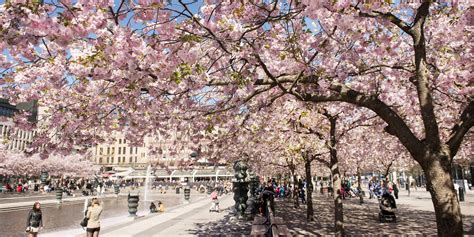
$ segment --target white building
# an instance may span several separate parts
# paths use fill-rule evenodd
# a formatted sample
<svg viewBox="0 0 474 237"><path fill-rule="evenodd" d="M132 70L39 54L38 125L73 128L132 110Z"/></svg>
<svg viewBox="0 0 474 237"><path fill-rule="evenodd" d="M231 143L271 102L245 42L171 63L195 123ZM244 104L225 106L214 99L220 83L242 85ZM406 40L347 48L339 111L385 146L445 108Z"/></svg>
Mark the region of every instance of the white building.
<svg viewBox="0 0 474 237"><path fill-rule="evenodd" d="M32 142L35 135L35 131L26 131L14 128L12 118L15 113L20 110L29 110L32 114L29 119L31 121L37 121L37 102L26 103L22 103L15 106L8 103L7 99L0 99L0 116L7 119L0 119L0 142L6 145L8 150L15 150L24 151Z"/></svg>

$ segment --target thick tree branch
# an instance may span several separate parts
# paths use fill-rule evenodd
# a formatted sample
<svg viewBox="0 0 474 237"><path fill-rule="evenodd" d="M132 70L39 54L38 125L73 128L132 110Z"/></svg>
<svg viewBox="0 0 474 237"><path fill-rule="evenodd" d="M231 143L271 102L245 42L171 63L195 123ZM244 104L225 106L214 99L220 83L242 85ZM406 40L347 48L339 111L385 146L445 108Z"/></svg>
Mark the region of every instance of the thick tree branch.
<svg viewBox="0 0 474 237"><path fill-rule="evenodd" d="M391 167L392 167L393 163L394 163L394 159L392 160L391 161L386 168L385 173L385 177L387 177Z"/></svg>
<svg viewBox="0 0 474 237"><path fill-rule="evenodd" d="M303 92L302 93L300 99L304 101L308 101L317 103L337 101L341 101L368 108L372 110L388 124L391 134L395 135L414 157L417 157L421 154L423 145L417 137L412 132L400 116L386 104L374 96L369 96L349 88L347 86L340 84L331 85L331 89L338 93L331 95L319 95Z"/></svg>
<svg viewBox="0 0 474 237"><path fill-rule="evenodd" d="M466 108L465 108L460 117L460 122L453 127L451 136L450 136L448 141L447 144L449 147L451 153L451 157L454 157L458 151L464 137L467 132L473 127L474 123L474 103L472 100Z"/></svg>
<svg viewBox="0 0 474 237"><path fill-rule="evenodd" d="M439 129L434 110L434 105L429 84L429 78L427 66L425 38L424 33L424 24L429 14L429 9L430 1L425 1L419 8L416 15L414 25L412 29L412 36L414 45L413 45L415 53L415 66L416 68L415 77L419 103L421 116L423 121L425 133L425 140L429 146L435 149L440 149L440 142Z"/></svg>
<svg viewBox="0 0 474 237"><path fill-rule="evenodd" d="M326 160L320 157L316 157L314 160L323 164L329 168L330 168L330 163Z"/></svg>
<svg viewBox="0 0 474 237"><path fill-rule="evenodd" d="M410 35L412 34L411 29L411 27L405 22L391 13L390 12L386 13L381 12L377 11L374 11L370 13L364 12L360 12L360 8L358 6L354 6L355 9L359 11L359 16L363 17L376 18L381 18L390 21L401 29L406 33Z"/></svg>

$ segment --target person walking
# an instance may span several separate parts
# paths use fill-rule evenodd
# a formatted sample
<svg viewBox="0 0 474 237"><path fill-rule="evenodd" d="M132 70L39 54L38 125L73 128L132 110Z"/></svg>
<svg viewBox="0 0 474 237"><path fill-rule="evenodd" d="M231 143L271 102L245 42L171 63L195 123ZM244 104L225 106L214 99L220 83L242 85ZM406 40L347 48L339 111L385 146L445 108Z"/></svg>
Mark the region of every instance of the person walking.
<svg viewBox="0 0 474 237"><path fill-rule="evenodd" d="M43 228L42 218L42 214L40 204L39 202L35 202L33 206L32 210L29 211L27 219L26 228L27 236L30 237L36 237L38 234L39 230Z"/></svg>
<svg viewBox="0 0 474 237"><path fill-rule="evenodd" d="M209 212L210 212L214 211L219 212L219 207L218 194L216 190L215 190L211 193L210 197L211 195L211 206L209 210Z"/></svg>
<svg viewBox="0 0 474 237"><path fill-rule="evenodd" d="M409 176L406 183L406 188L408 195L409 196L410 196L411 180Z"/></svg>
<svg viewBox="0 0 474 237"><path fill-rule="evenodd" d="M398 195L399 191L398 187L396 183L395 184L394 182L392 186L395 198L398 199Z"/></svg>
<svg viewBox="0 0 474 237"><path fill-rule="evenodd" d="M88 237L97 237L99 236L100 228L100 216L103 210L99 203L99 201L97 198L93 198L91 206L87 209L86 217L88 218L87 229L86 228L87 236Z"/></svg>

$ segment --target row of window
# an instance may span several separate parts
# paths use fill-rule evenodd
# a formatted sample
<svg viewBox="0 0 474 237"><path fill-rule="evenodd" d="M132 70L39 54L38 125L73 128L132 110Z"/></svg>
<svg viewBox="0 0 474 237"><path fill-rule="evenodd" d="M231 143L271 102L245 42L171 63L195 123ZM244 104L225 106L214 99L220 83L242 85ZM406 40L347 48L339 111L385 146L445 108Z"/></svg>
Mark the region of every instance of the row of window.
<svg viewBox="0 0 474 237"><path fill-rule="evenodd" d="M0 107L0 116L12 117L16 111L13 109L2 107Z"/></svg>
<svg viewBox="0 0 474 237"><path fill-rule="evenodd" d="M99 159L99 164L103 164L103 161L106 160L106 164L114 164L115 162L114 157L107 157L106 159L101 157ZM129 157L128 161L129 163L133 163L133 162L137 163L137 156L133 157ZM125 163L126 157L118 157L118 159L117 163Z"/></svg>
<svg viewBox="0 0 474 237"><path fill-rule="evenodd" d="M25 131L17 129L13 129L9 126L2 124L0 124L0 137L2 140L7 139L11 139L7 147L7 149L12 150L25 150L27 146L31 145L31 142L36 133L35 131L31 132L32 131Z"/></svg>
<svg viewBox="0 0 474 237"><path fill-rule="evenodd" d="M127 152L127 147L118 147L118 155L125 155ZM129 154L138 154L138 147L129 147ZM106 155L115 154L115 147L107 147L107 151ZM103 147L100 147L99 150L99 155L103 155L104 153L104 151Z"/></svg>
<svg viewBox="0 0 474 237"><path fill-rule="evenodd" d="M13 134L15 139L32 140L36 132L32 131L25 131L18 129L13 129L9 126L1 124L0 125L0 133L1 137L8 138L9 138L13 130Z"/></svg>

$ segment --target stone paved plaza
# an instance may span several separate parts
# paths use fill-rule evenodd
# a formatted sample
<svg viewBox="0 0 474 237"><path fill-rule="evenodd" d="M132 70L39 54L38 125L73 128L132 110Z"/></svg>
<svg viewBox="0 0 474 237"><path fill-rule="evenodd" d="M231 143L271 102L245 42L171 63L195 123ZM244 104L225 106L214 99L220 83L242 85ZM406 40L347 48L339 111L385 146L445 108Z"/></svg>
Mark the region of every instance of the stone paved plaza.
<svg viewBox="0 0 474 237"><path fill-rule="evenodd" d="M205 236L210 235L215 236L224 235L231 236L250 235L252 220L237 219L233 212L233 192L220 197L220 203L221 213L209 213L210 201L208 195L200 195L194 192L190 203L178 203L167 207L165 213L153 214L148 213L144 210L140 211L138 217L132 218L122 213L127 211L122 207L107 204L108 200L114 197L103 197L105 211L110 213L101 220L101 231L100 236L116 237L123 236ZM376 199L366 199L364 204L360 205L357 198L344 200L344 218L347 234L355 236L368 235L436 235L436 224L431 200L427 191L412 191L409 197L405 191L401 191L397 201L398 209L396 223L379 223L377 216L378 212L378 205ZM281 216L289 228L291 235L317 236L334 235L333 228L334 217L332 199L325 194L315 193L313 197L316 221L312 222L305 221L306 205L302 205L298 208L294 208L292 203L287 199L276 199L276 216ZM72 226L66 228L52 229L48 227L52 225L45 222L46 230L40 235L47 237L78 236L86 236L84 231L77 223L81 208L78 213L67 212L63 218L69 219ZM461 206L465 231L465 235L474 235L474 192L468 191ZM23 223L24 216L17 216L14 207L18 208L23 202L5 202L7 200L4 194L0 206L0 214L3 220L9 216L14 217L15 222ZM164 200L182 199L182 195L172 194L166 194L160 197ZM66 210L75 199L64 201L62 208ZM17 232L1 236L22 236L22 233ZM45 216L48 221L57 221L58 217L52 218ZM47 206L55 200L42 201ZM5 229L3 225L8 222L2 221L2 229ZM44 215L48 215L47 210Z"/></svg>

